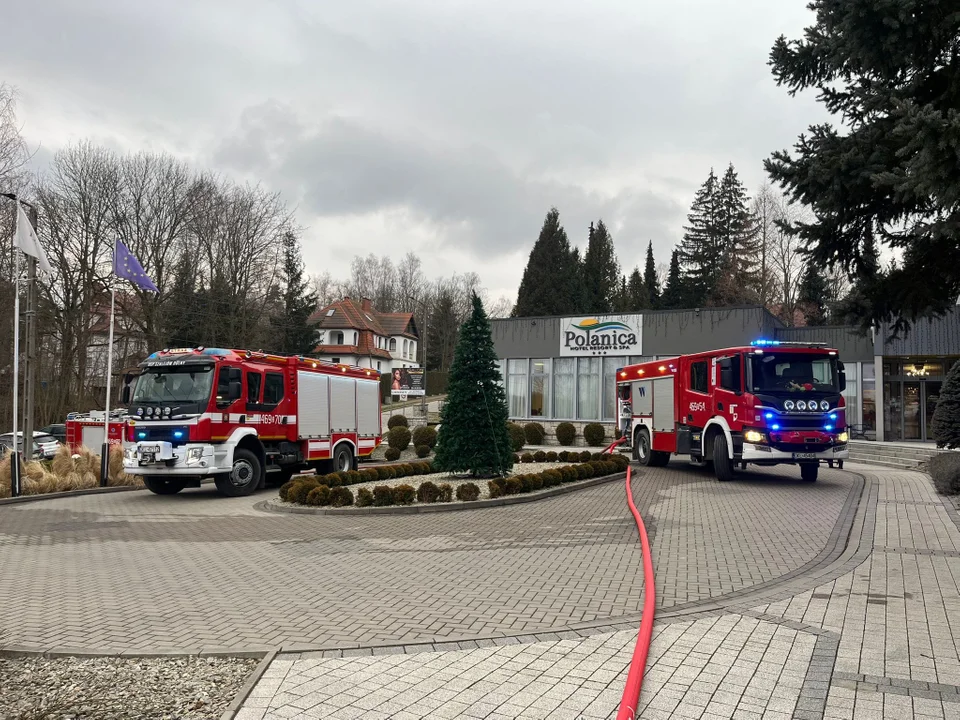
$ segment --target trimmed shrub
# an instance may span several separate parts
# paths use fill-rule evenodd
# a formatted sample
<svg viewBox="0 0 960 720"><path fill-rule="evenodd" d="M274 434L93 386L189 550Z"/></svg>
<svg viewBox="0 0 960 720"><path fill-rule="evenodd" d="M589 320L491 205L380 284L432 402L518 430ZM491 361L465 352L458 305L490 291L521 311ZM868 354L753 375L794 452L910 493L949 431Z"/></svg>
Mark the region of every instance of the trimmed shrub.
<svg viewBox="0 0 960 720"><path fill-rule="evenodd" d="M503 495L503 491L500 486L495 482L491 480L487 482L488 487L489 497L493 499L494 498L498 498Z"/></svg>
<svg viewBox="0 0 960 720"><path fill-rule="evenodd" d="M407 477L419 474L411 464L406 463L400 466L399 466L403 473L403 477Z"/></svg>
<svg viewBox="0 0 960 720"><path fill-rule="evenodd" d="M373 504L376 506L388 506L394 504L394 487L383 485L373 487Z"/></svg>
<svg viewBox="0 0 960 720"><path fill-rule="evenodd" d="M563 482L572 482L578 480L579 476L576 467L572 466L566 466L558 469L558 471L561 475Z"/></svg>
<svg viewBox="0 0 960 720"><path fill-rule="evenodd" d="M422 445L417 445L415 450L418 458L424 458L429 456L431 452L431 447L425 444L420 444Z"/></svg>
<svg viewBox="0 0 960 720"><path fill-rule="evenodd" d="M629 464L629 459L625 456L618 453L611 456L611 461L616 464L620 472L625 471Z"/></svg>
<svg viewBox="0 0 960 720"><path fill-rule="evenodd" d="M523 430L526 443L533 445L542 445L546 436L546 432L543 426L540 423L532 422L523 426Z"/></svg>
<svg viewBox="0 0 960 720"><path fill-rule="evenodd" d="M513 457L513 462L516 466L516 464L520 464L521 460L520 455L514 452Z"/></svg>
<svg viewBox="0 0 960 720"><path fill-rule="evenodd" d="M582 463L586 463L590 461L593 455L587 450L580 452L579 457L579 461Z"/></svg>
<svg viewBox="0 0 960 720"><path fill-rule="evenodd" d="M592 475L592 470L588 464L584 463L580 463L579 465L573 466L577 473L579 479L589 479Z"/></svg>
<svg viewBox="0 0 960 720"><path fill-rule="evenodd" d="M402 452L409 447L412 436L410 430L405 426L398 426L388 431L388 445L392 448Z"/></svg>
<svg viewBox="0 0 960 720"><path fill-rule="evenodd" d="M311 490L306 497L304 504L312 506L325 506L331 504L331 489L325 485L319 485Z"/></svg>
<svg viewBox="0 0 960 720"><path fill-rule="evenodd" d="M402 453L397 449L389 446L385 452L385 459L389 462L394 462L400 459Z"/></svg>
<svg viewBox="0 0 960 720"><path fill-rule="evenodd" d="M525 476L514 476L506 479L504 490L504 494L509 495L520 494L523 490L523 483L521 478Z"/></svg>
<svg viewBox="0 0 960 720"><path fill-rule="evenodd" d="M385 480L389 479L389 468L385 466L379 466L372 468L377 474L377 480Z"/></svg>
<svg viewBox="0 0 960 720"><path fill-rule="evenodd" d="M342 484L345 485L358 484L356 483L362 482L363 477L360 471L355 470L351 470L341 474L345 476Z"/></svg>
<svg viewBox="0 0 960 720"><path fill-rule="evenodd" d="M419 446L424 445L428 446L431 450L436 446L438 434L435 428L428 426L421 426L414 429L412 436L412 440L415 446Z"/></svg>
<svg viewBox="0 0 960 720"><path fill-rule="evenodd" d="M452 502L454 493L453 486L449 483L442 483L438 486L440 493L440 502Z"/></svg>
<svg viewBox="0 0 960 720"><path fill-rule="evenodd" d="M557 462L559 459L558 453L552 451L546 452L546 462Z"/></svg>
<svg viewBox="0 0 960 720"><path fill-rule="evenodd" d="M521 457L521 463L534 463L534 455L530 453L524 453Z"/></svg>
<svg viewBox="0 0 960 720"><path fill-rule="evenodd" d="M474 483L465 483L458 486L456 492L457 499L461 501L470 502L478 500L480 496L480 488Z"/></svg>
<svg viewBox="0 0 960 720"><path fill-rule="evenodd" d="M928 468L937 492L944 495L954 495L960 493L960 453L940 453L929 460Z"/></svg>
<svg viewBox="0 0 960 720"><path fill-rule="evenodd" d="M547 456L545 451L539 450L534 453L533 457L535 462L542 463L546 461Z"/></svg>
<svg viewBox="0 0 960 720"><path fill-rule="evenodd" d="M543 487L554 487L563 483L563 476L559 470L553 469L555 470L549 470L543 473Z"/></svg>
<svg viewBox="0 0 960 720"><path fill-rule="evenodd" d="M511 442L511 447L514 452L518 452L523 449L525 442L525 435L522 427L515 423L508 423L507 426Z"/></svg>
<svg viewBox="0 0 960 720"><path fill-rule="evenodd" d="M532 492L541 489L543 486L543 478L538 474L534 475L528 475L523 477L522 485L524 492Z"/></svg>
<svg viewBox="0 0 960 720"><path fill-rule="evenodd" d="M363 482L375 482L380 479L381 479L378 472L376 468L368 468L360 471L363 478Z"/></svg>
<svg viewBox="0 0 960 720"><path fill-rule="evenodd" d="M394 487L394 503L401 505L409 505L413 503L416 497L416 491L414 487L408 484L402 484Z"/></svg>
<svg viewBox="0 0 960 720"><path fill-rule="evenodd" d="M561 451L558 455L558 460L562 462L568 462L570 453L567 451Z"/></svg>
<svg viewBox="0 0 960 720"><path fill-rule="evenodd" d="M298 479L288 481L280 486L279 491L279 496L282 501L288 501L288 494L291 489L295 484L301 481Z"/></svg>
<svg viewBox="0 0 960 720"><path fill-rule="evenodd" d="M591 456L591 461L596 462L602 462L609 456L602 453L593 453Z"/></svg>
<svg viewBox="0 0 960 720"><path fill-rule="evenodd" d="M489 481L499 488L499 494L502 495L506 494L505 490L507 481L505 477L499 477Z"/></svg>
<svg viewBox="0 0 960 720"><path fill-rule="evenodd" d="M605 428L602 424L596 423L589 423L584 427L583 434L585 440L588 445L594 447L602 446L604 444L605 434Z"/></svg>
<svg viewBox="0 0 960 720"><path fill-rule="evenodd" d="M346 487L338 487L336 488L332 488L329 493L329 502L332 507L339 507L350 506L354 504L354 497L352 492Z"/></svg>
<svg viewBox="0 0 960 720"><path fill-rule="evenodd" d="M396 466L386 466L386 479L395 479L400 477Z"/></svg>
<svg viewBox="0 0 960 720"><path fill-rule="evenodd" d="M435 503L439 501L440 495L440 490L437 485L430 481L422 482L417 489L417 501L421 503Z"/></svg>
<svg viewBox="0 0 960 720"><path fill-rule="evenodd" d="M571 423L567 422L563 422L558 425L555 432L559 445L570 447L574 444L577 434L575 426Z"/></svg>
<svg viewBox="0 0 960 720"><path fill-rule="evenodd" d="M311 490L319 486L318 479L311 478L306 480L302 480L295 484L293 488L289 491L288 496L289 501L302 505L306 503L307 497Z"/></svg>
<svg viewBox="0 0 960 720"><path fill-rule="evenodd" d="M388 430L392 430L397 427L408 427L409 423L407 418L403 414L399 415L394 415L390 416L387 424Z"/></svg>
<svg viewBox="0 0 960 720"><path fill-rule="evenodd" d="M367 507L374 504L374 496L370 489L365 487L363 487L358 489L356 500L357 507Z"/></svg>

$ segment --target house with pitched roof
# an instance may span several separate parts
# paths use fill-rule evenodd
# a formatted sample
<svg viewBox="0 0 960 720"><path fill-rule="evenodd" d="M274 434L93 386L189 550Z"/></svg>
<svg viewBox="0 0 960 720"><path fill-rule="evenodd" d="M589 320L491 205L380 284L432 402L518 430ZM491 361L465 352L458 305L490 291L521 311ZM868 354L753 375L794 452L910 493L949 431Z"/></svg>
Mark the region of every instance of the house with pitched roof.
<svg viewBox="0 0 960 720"><path fill-rule="evenodd" d="M373 308L371 299L363 298L359 305L348 296L315 312L311 319L319 331L319 344L314 353L319 359L374 369L386 374L396 368L420 367L418 360L419 331L412 313L382 313Z"/></svg>

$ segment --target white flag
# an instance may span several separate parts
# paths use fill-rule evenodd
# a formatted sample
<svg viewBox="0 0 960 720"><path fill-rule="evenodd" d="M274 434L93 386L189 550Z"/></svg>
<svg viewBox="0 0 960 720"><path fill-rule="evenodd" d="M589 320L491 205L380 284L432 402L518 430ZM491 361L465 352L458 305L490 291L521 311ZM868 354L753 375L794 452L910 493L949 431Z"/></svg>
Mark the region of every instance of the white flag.
<svg viewBox="0 0 960 720"><path fill-rule="evenodd" d="M14 245L20 248L24 253L37 259L40 272L52 275L53 271L48 261L34 229L18 201L17 204L18 211L17 220L17 226L14 238Z"/></svg>

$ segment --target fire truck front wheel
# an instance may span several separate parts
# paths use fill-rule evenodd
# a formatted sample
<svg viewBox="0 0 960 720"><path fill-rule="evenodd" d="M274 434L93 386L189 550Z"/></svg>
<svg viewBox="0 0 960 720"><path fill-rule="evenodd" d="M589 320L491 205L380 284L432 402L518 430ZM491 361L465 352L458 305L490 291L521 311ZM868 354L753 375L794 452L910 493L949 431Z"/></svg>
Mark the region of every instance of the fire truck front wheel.
<svg viewBox="0 0 960 720"><path fill-rule="evenodd" d="M235 448L233 455L233 464L230 472L219 475L215 478L216 487L221 494L233 497L251 495L258 487L263 469L255 453L245 448Z"/></svg>
<svg viewBox="0 0 960 720"><path fill-rule="evenodd" d="M145 486L153 493L160 495L170 495L178 493L185 488L186 484L184 480L171 479L153 476L146 476L143 478Z"/></svg>
<svg viewBox="0 0 960 720"><path fill-rule="evenodd" d="M800 465L801 479L805 482L815 482L818 477L819 463L803 463Z"/></svg>
<svg viewBox="0 0 960 720"><path fill-rule="evenodd" d="M735 472L735 466L728 453L727 444L725 435L721 432L716 434L714 441L713 457L715 474L718 480L722 482L733 480Z"/></svg>

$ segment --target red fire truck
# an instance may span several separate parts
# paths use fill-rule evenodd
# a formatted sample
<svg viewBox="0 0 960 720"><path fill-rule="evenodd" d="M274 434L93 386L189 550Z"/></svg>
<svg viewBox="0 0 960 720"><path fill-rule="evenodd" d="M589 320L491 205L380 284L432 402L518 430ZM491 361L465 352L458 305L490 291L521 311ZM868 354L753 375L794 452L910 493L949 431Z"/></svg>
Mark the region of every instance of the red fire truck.
<svg viewBox="0 0 960 720"><path fill-rule="evenodd" d="M628 366L618 370L618 400L622 432L631 444L635 461L648 466L665 466L672 455L684 456L713 468L719 481L732 480L737 467L745 468L747 464L770 466L783 463L799 465L803 481L816 481L820 462L841 462L848 456L844 398L845 376L837 351L818 344L758 340L749 347L735 347Z"/></svg>
<svg viewBox="0 0 960 720"><path fill-rule="evenodd" d="M186 487L198 487L203 477L213 477L220 493L230 496L247 495L271 482L283 482L302 469L312 468L325 471L355 469L359 457L369 456L381 441L381 417L379 372L300 357L285 357L256 352L201 347L193 349L169 349L152 354L143 363L132 393L125 392L124 402L128 407L124 445L124 471L143 476L147 488L158 494L174 494Z"/></svg>

